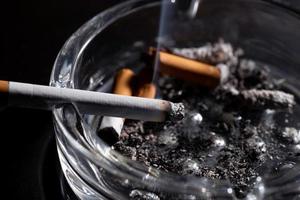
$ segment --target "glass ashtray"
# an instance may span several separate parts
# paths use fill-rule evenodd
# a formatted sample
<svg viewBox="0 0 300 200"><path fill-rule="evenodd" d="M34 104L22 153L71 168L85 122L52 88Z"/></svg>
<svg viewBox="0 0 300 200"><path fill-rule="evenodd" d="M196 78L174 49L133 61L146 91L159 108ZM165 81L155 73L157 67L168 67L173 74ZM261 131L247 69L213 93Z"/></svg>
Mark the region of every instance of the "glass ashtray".
<svg viewBox="0 0 300 200"><path fill-rule="evenodd" d="M170 47L197 47L216 42L221 38L235 47L243 49L243 56L269 65L273 76L282 77L286 80L286 89L293 94L298 102L300 91L299 74L300 58L298 54L300 46L300 18L299 13L273 3L261 0L229 0L223 1L213 0L193 1L187 6L175 1L141 0L131 0L100 13L79 28L67 41L59 53L53 68L50 85L56 87L63 87L104 92L111 92L115 73L121 68L126 67L138 70L146 66L141 60L141 52L145 52L149 46L158 44ZM255 177L252 189L244 196L238 195L228 180L220 180L197 176L184 176L164 171L128 158L114 150L98 137L97 133L102 117L80 113L77 105L59 105L53 111L57 148L62 169L68 183L79 199L143 199L154 200L177 199L267 199L300 199L300 144L291 145L285 148L293 148L296 154L290 159L279 163L274 161L265 162L258 171L259 176ZM288 122L290 126L299 127L300 108L297 104L293 113L293 120Z"/></svg>

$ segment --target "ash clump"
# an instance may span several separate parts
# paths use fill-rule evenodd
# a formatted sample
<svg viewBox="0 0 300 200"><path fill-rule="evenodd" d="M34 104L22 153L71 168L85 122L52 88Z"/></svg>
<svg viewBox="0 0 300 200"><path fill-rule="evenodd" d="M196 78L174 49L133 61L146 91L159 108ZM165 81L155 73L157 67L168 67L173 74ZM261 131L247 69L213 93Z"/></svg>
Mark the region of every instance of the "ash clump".
<svg viewBox="0 0 300 200"><path fill-rule="evenodd" d="M156 194L147 192L146 191L138 190L132 190L130 194L128 195L130 196L132 200L160 200L160 199Z"/></svg>
<svg viewBox="0 0 300 200"><path fill-rule="evenodd" d="M181 103L171 103L171 107L172 111L170 114L169 118L173 121L173 120L178 121L176 120L181 120L183 119L185 115L184 110L184 105Z"/></svg>
<svg viewBox="0 0 300 200"><path fill-rule="evenodd" d="M192 59L207 62L216 65L222 63L226 64L231 65L237 64L238 60L238 56L243 54L243 50L239 49L235 51L230 43L225 43L221 38L218 43L214 43L214 44L209 43L206 45L201 47L191 48L175 48L171 49L171 52L177 55L183 56Z"/></svg>
<svg viewBox="0 0 300 200"><path fill-rule="evenodd" d="M284 139L288 142L295 144L300 144L300 131L292 127L285 127L283 131L282 132L282 138Z"/></svg>
<svg viewBox="0 0 300 200"><path fill-rule="evenodd" d="M276 83L276 79L271 76L269 68L264 64L247 59L241 59L242 50L236 50L229 44L221 40L214 44L209 44L199 48L173 49L173 53L209 63L215 65L223 64L228 66L229 72L228 79L212 91L207 90L195 85L168 77L160 77L158 84L162 99L183 103L185 108L185 118L180 121L176 121L159 124L127 120L123 130L121 140L112 147L132 159L141 162L146 165L168 172L184 175L190 175L220 180L229 180L237 198L244 198L252 189L256 179L259 175L259 169L269 161L282 162L291 156L299 156L299 129L295 128L290 128L285 124L292 119L292 106L296 105L293 95L284 92L282 85Z"/></svg>
<svg viewBox="0 0 300 200"><path fill-rule="evenodd" d="M266 108L264 107L273 108L277 108L281 107L284 108L289 107L293 107L296 103L295 104L295 99L293 95L281 91L275 90L265 90L249 89L251 90L247 90L241 91L241 96L245 101L245 103L249 103L251 107L252 106Z"/></svg>

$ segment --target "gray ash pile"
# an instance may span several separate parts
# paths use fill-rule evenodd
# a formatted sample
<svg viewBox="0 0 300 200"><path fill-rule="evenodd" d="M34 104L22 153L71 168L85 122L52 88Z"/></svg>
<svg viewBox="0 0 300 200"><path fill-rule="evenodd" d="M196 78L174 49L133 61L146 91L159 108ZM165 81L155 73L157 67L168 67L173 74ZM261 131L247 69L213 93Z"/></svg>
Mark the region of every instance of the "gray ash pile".
<svg viewBox="0 0 300 200"><path fill-rule="evenodd" d="M183 175L205 177L216 179L226 179L230 181L237 197L244 198L252 188L261 168L269 162L282 163L292 158L299 157L300 134L299 127L291 127L295 102L294 95L284 92L284 81L272 77L268 66L250 59L242 58L242 50L234 50L230 44L221 41L214 44L209 44L200 48L176 49L170 50L176 54L215 65L227 65L230 71L227 81L213 90L207 90L198 86L169 77L161 77L158 82L161 98L175 102L182 102L186 108L185 119L181 121L158 124L127 120L121 136L121 140L115 144L113 148L131 159L167 172Z"/></svg>

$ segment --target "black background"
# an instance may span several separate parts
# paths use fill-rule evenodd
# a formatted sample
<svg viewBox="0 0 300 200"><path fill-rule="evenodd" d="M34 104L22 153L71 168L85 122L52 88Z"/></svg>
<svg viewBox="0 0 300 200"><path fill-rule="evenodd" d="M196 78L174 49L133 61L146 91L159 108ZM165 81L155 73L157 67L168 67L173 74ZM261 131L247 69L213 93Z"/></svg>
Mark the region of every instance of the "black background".
<svg viewBox="0 0 300 200"><path fill-rule="evenodd" d="M18 0L4 3L1 6L1 45L2 53L0 61L0 80L7 80L39 84L48 85L53 64L58 53L61 47L71 34L85 22L101 11L123 1L111 0L51 0L47 1L33 0ZM61 199L59 181L57 174L59 167L56 154L51 112L16 108L9 108L0 112L1 134L1 149L2 157L1 161L3 178L2 181L2 195L6 194L4 199Z"/></svg>

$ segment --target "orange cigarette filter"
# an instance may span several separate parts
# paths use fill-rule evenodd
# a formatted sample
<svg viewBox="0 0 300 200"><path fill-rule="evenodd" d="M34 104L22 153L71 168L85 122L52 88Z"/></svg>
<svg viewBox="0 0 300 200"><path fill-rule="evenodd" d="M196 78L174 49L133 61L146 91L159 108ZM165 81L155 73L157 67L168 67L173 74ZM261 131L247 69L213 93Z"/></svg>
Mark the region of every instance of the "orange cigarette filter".
<svg viewBox="0 0 300 200"><path fill-rule="evenodd" d="M154 48L152 46L149 50L149 55L155 57L153 56L158 56L159 61L160 65L159 68L161 73L180 79L192 82L210 88L214 88L220 83L221 79L221 73L220 69L214 66L180 56L172 54L162 51L158 51Z"/></svg>
<svg viewBox="0 0 300 200"><path fill-rule="evenodd" d="M137 86L134 95L139 97L150 98L155 98L156 94L156 87L154 83L152 83L153 71L154 70L147 67L143 69L142 70L138 75L137 78Z"/></svg>
<svg viewBox="0 0 300 200"><path fill-rule="evenodd" d="M151 82L152 73L150 71L146 70L142 70L140 74L136 77L135 73L130 69L126 68L122 68L124 69L119 70L115 78L113 93L123 95L130 96L134 95L135 96L147 98L154 98L156 93L156 86L152 83ZM137 79L136 84L137 84L135 89L132 83L134 83L134 79Z"/></svg>
<svg viewBox="0 0 300 200"><path fill-rule="evenodd" d="M147 83L142 85L138 88L138 89L135 96L147 98L155 98L156 92L156 86L152 83Z"/></svg>
<svg viewBox="0 0 300 200"><path fill-rule="evenodd" d="M8 81L4 81L0 80L0 109L6 106L8 102L8 97L9 87L9 83Z"/></svg>
<svg viewBox="0 0 300 200"><path fill-rule="evenodd" d="M135 74L131 69L125 68L120 70L119 70L115 78L114 86L113 91L113 93L121 95L131 96L133 95L132 84Z"/></svg>
<svg viewBox="0 0 300 200"><path fill-rule="evenodd" d="M8 93L9 87L9 82L7 81L0 80L0 92L3 93Z"/></svg>

